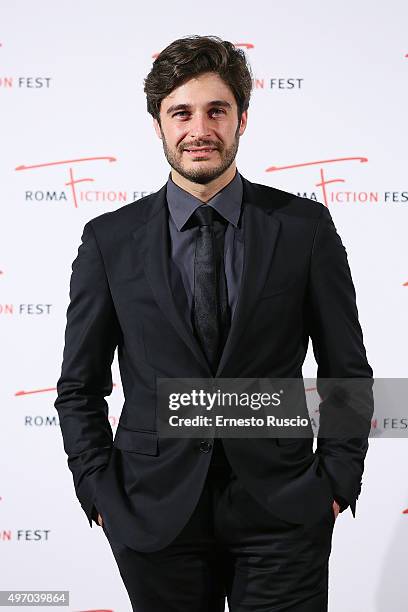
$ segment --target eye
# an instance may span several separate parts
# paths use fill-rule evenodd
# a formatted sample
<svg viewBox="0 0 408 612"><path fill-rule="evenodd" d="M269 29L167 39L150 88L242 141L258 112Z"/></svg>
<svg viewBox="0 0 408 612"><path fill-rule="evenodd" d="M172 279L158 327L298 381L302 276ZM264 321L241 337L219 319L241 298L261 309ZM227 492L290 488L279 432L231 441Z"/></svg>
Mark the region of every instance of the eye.
<svg viewBox="0 0 408 612"><path fill-rule="evenodd" d="M215 112L219 113L223 113L225 112L224 110L220 108L215 108L215 107L210 110L211 113ZM187 111L179 111L171 115L174 117L179 115L183 115L189 112Z"/></svg>

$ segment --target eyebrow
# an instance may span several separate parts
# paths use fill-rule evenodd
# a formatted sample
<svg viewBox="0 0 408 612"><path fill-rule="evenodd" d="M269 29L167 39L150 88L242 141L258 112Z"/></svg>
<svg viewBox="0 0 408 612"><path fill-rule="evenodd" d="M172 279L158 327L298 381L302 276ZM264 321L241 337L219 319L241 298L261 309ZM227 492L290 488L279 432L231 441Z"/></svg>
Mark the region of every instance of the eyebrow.
<svg viewBox="0 0 408 612"><path fill-rule="evenodd" d="M188 110L192 108L192 105L188 104L177 104L175 105L171 105L166 112L166 114L170 114L175 111L178 110ZM224 100L213 100L206 105L211 106L218 106L227 108L231 109L232 105L228 102Z"/></svg>

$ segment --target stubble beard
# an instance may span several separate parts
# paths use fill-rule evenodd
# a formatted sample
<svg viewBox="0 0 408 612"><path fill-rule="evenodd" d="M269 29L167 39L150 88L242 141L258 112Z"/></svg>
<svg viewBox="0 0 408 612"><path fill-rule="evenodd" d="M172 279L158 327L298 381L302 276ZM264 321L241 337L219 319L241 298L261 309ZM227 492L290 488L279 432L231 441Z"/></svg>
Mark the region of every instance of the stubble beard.
<svg viewBox="0 0 408 612"><path fill-rule="evenodd" d="M233 144L228 148L224 148L217 143L217 151L211 155L214 157L218 155L220 159L219 163L209 162L206 160L196 160L192 159L191 164L187 168L182 162L182 158L186 156L182 149L174 150L169 149L164 134L162 133L163 150L166 158L170 166L184 178L194 183L205 185L216 179L224 173L231 165L234 161L239 147L239 126L235 133ZM194 146L206 146L206 142Z"/></svg>

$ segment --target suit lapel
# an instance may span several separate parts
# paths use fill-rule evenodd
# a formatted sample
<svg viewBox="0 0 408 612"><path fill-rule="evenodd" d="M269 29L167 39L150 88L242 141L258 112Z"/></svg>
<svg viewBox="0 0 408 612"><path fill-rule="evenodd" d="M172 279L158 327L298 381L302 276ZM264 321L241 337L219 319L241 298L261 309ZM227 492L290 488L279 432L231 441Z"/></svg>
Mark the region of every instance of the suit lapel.
<svg viewBox="0 0 408 612"><path fill-rule="evenodd" d="M244 185L243 202L244 258L242 277L237 303L230 329L218 367L216 377L221 376L233 359L233 354L241 335L250 319L253 310L258 300L267 277L279 232L280 222L270 214L271 204L264 201L256 194L251 183L242 177Z"/></svg>
<svg viewBox="0 0 408 612"><path fill-rule="evenodd" d="M244 258L242 278L236 307L232 321L229 334L224 347L216 374L218 378L231 362L235 348L257 302L267 277L280 227L279 221L271 215L272 205L259 195L255 190L252 183L241 176L244 183L242 220L244 229ZM149 199L149 217L146 223L146 248L145 273L159 307L196 358L206 371L209 379L212 375L200 345L176 304L171 290L169 257L170 249L168 230L168 212L166 202L166 184ZM138 229L132 234L136 240L140 240L140 233Z"/></svg>
<svg viewBox="0 0 408 612"><path fill-rule="evenodd" d="M170 250L170 244L168 232L168 212L165 197L166 185L153 197L155 198L151 205L151 214L146 226L147 254L145 264L145 273L157 302L163 313L168 319L182 339L197 359L207 371L207 378L212 375L201 347L196 339L182 314L179 310L172 294L170 279L170 266L169 262Z"/></svg>

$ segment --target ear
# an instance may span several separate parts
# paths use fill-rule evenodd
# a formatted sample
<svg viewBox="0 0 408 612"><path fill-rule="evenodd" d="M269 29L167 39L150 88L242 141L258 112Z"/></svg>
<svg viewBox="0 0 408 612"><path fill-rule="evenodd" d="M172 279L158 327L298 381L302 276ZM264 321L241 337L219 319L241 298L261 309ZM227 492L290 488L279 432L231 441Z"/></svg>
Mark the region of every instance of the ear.
<svg viewBox="0 0 408 612"><path fill-rule="evenodd" d="M160 130L160 125L156 118L153 118L153 122L154 128L158 137L161 139L162 139L161 128Z"/></svg>
<svg viewBox="0 0 408 612"><path fill-rule="evenodd" d="M248 117L248 110L242 113L239 128L239 135L241 136L245 131L247 125Z"/></svg>

